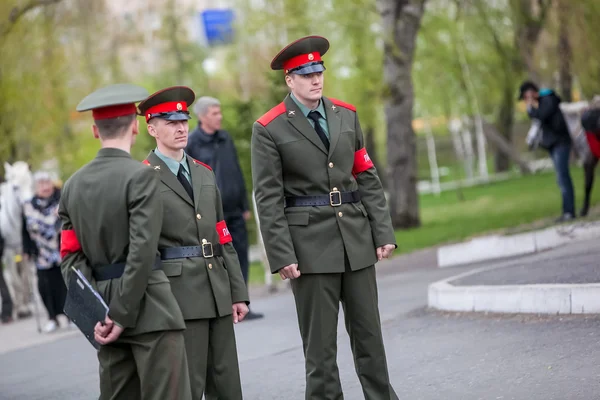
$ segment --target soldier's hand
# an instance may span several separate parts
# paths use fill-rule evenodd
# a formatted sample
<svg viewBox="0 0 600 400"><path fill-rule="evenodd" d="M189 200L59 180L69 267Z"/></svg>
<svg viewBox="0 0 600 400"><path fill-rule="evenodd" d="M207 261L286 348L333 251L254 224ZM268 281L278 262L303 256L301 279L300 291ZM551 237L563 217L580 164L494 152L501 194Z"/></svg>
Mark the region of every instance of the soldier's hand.
<svg viewBox="0 0 600 400"><path fill-rule="evenodd" d="M284 280L289 279L293 279L298 278L301 274L298 267L298 264L291 264L279 270L280 277Z"/></svg>
<svg viewBox="0 0 600 400"><path fill-rule="evenodd" d="M378 261L379 260L380 261L384 258L388 258L392 253L395 248L395 245L391 244L387 244L385 245L380 247L376 249Z"/></svg>
<svg viewBox="0 0 600 400"><path fill-rule="evenodd" d="M105 345L115 341L119 338L122 333L124 329L115 324L109 317L106 317L105 324L103 328L99 322L95 328L95 332L94 336L96 341L101 345ZM104 332L107 334L103 336L99 334ZM109 330L106 332L106 328ZM97 327L100 325L100 328Z"/></svg>
<svg viewBox="0 0 600 400"><path fill-rule="evenodd" d="M244 302L238 302L240 303L235 303L232 305L233 313L233 320L234 324L238 324L237 323L242 321L245 317L249 311L249 310L247 306Z"/></svg>
<svg viewBox="0 0 600 400"><path fill-rule="evenodd" d="M114 324L112 320L107 316L105 319L104 324L100 322L96 323L94 331L95 337L97 336L105 338L108 334L112 328L113 324Z"/></svg>

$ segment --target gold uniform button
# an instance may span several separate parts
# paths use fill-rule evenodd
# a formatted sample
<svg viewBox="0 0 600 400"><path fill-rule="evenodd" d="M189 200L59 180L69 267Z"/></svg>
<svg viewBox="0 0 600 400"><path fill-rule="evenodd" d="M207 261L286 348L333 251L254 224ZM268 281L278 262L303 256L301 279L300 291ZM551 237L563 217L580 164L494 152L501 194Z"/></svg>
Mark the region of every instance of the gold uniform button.
<svg viewBox="0 0 600 400"><path fill-rule="evenodd" d="M334 166L335 165L331 162L327 165L329 165L329 168L333 168Z"/></svg>
<svg viewBox="0 0 600 400"><path fill-rule="evenodd" d="M338 214L339 217L342 217L343 215L342 211L341 213L340 211Z"/></svg>
<svg viewBox="0 0 600 400"><path fill-rule="evenodd" d="M210 269L212 269L212 264L209 264L208 267Z"/></svg>
<svg viewBox="0 0 600 400"><path fill-rule="evenodd" d="M198 213L196 216L196 217L199 221L201 219L201 215Z"/></svg>

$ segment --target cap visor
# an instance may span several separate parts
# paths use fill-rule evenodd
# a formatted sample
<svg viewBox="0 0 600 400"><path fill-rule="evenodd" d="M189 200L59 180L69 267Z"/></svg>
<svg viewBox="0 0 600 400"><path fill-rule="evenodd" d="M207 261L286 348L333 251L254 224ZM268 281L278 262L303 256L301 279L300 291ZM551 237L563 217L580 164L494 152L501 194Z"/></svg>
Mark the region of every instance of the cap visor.
<svg viewBox="0 0 600 400"><path fill-rule="evenodd" d="M314 65L309 65L292 72L292 73L300 75L304 75L313 73L322 72L326 70L324 66L321 64L316 64Z"/></svg>
<svg viewBox="0 0 600 400"><path fill-rule="evenodd" d="M191 118L188 113L180 112L172 112L170 113L162 113L164 114L159 117L160 118L170 121L190 120Z"/></svg>

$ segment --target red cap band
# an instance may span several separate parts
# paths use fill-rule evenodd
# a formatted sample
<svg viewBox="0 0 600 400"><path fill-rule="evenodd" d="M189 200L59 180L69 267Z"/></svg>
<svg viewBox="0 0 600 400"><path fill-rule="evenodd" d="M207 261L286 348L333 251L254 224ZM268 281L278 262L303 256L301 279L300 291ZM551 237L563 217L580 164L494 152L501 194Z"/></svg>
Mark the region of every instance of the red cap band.
<svg viewBox="0 0 600 400"><path fill-rule="evenodd" d="M176 101L172 102L167 102L159 104L149 108L146 112L146 121L150 120L149 116L152 114L168 112L187 111L187 106L186 102L182 101Z"/></svg>
<svg viewBox="0 0 600 400"><path fill-rule="evenodd" d="M284 62L283 66L286 73L291 69L292 69L307 63L321 61L321 56L319 52L311 52L313 53L302 54L294 57Z"/></svg>
<svg viewBox="0 0 600 400"><path fill-rule="evenodd" d="M125 104L110 106L94 109L92 111L92 115L94 120L100 120L114 118L118 117L137 113L136 107L134 103Z"/></svg>

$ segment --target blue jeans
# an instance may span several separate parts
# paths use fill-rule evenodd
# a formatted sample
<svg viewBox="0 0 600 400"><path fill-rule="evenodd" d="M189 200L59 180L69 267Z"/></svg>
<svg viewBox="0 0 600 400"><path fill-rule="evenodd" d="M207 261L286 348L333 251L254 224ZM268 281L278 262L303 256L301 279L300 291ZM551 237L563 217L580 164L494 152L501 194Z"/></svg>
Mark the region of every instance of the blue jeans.
<svg viewBox="0 0 600 400"><path fill-rule="evenodd" d="M569 168L569 161L572 144L570 143L562 143L554 146L549 150L550 156L553 162L557 178L557 182L561 192L562 198L562 205L563 215L569 213L575 218L575 209L574 190Z"/></svg>

